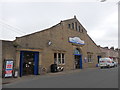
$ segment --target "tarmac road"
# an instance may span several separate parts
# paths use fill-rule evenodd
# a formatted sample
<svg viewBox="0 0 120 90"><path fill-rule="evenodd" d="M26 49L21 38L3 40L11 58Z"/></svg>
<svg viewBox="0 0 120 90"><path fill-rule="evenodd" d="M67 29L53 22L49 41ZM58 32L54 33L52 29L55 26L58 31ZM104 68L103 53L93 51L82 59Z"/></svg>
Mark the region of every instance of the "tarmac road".
<svg viewBox="0 0 120 90"><path fill-rule="evenodd" d="M118 67L114 67L116 68L104 69L100 69L96 68L79 70L78 72L64 74L56 75L39 76L36 78L31 78L25 79L12 83L8 84L4 84L3 87L4 88L118 88Z"/></svg>

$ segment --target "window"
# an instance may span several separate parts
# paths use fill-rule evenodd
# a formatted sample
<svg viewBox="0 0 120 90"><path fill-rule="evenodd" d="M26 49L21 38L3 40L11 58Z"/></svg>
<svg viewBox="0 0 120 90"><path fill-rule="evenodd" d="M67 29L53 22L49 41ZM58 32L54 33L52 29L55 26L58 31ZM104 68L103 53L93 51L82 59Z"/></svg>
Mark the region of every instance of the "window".
<svg viewBox="0 0 120 90"><path fill-rule="evenodd" d="M68 24L68 28L70 29L71 28L71 24Z"/></svg>
<svg viewBox="0 0 120 90"><path fill-rule="evenodd" d="M75 24L76 32L78 30L77 27L77 22L75 22Z"/></svg>
<svg viewBox="0 0 120 90"><path fill-rule="evenodd" d="M78 28L78 29L80 33L80 25Z"/></svg>
<svg viewBox="0 0 120 90"><path fill-rule="evenodd" d="M64 53L54 53L54 63L57 64L64 64L65 62L65 58Z"/></svg>
<svg viewBox="0 0 120 90"><path fill-rule="evenodd" d="M80 52L78 48L76 48L74 52L74 54L80 54Z"/></svg>
<svg viewBox="0 0 120 90"><path fill-rule="evenodd" d="M57 64L57 53L54 53L54 63Z"/></svg>
<svg viewBox="0 0 120 90"><path fill-rule="evenodd" d="M61 64L61 53L58 53L58 64Z"/></svg>
<svg viewBox="0 0 120 90"><path fill-rule="evenodd" d="M74 29L74 23L72 23L72 29Z"/></svg>
<svg viewBox="0 0 120 90"><path fill-rule="evenodd" d="M87 58L88 56L88 62L92 62L93 61L93 57L92 59L93 55L92 54L88 54Z"/></svg>
<svg viewBox="0 0 120 90"><path fill-rule="evenodd" d="M88 62L91 62L91 55L88 55Z"/></svg>
<svg viewBox="0 0 120 90"><path fill-rule="evenodd" d="M62 52L62 63L64 64L65 63L64 60L64 54Z"/></svg>
<svg viewBox="0 0 120 90"><path fill-rule="evenodd" d="M81 32L83 33L84 30L82 28Z"/></svg>

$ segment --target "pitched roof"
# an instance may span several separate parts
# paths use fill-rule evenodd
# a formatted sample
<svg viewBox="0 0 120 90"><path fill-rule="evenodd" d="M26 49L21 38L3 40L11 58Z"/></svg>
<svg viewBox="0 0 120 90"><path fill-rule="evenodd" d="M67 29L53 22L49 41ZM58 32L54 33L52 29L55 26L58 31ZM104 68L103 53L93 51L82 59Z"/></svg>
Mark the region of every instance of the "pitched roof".
<svg viewBox="0 0 120 90"><path fill-rule="evenodd" d="M49 28L42 30L29 34L19 37L15 37L18 38L24 37L28 36L38 33L46 31L51 29L59 25L60 23L57 24Z"/></svg>
<svg viewBox="0 0 120 90"><path fill-rule="evenodd" d="M61 22L66 22L69 21L73 20L77 20L78 22L82 27L82 29L83 27L85 31L87 31L83 26L77 19L75 15L74 18L63 20L60 21L60 23L57 24L52 26L49 28L42 30L29 34L19 37L15 37L18 38L25 37L31 35L42 32L49 30L52 28L56 27L56 26L60 25Z"/></svg>

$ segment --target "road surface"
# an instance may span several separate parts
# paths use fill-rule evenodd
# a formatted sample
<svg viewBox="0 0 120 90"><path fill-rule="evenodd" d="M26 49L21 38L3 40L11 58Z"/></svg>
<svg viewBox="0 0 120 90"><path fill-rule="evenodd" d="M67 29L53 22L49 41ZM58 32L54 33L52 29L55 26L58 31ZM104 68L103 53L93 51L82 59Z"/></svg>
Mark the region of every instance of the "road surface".
<svg viewBox="0 0 120 90"><path fill-rule="evenodd" d="M30 78L17 81L13 83L8 84L4 84L3 87L4 88L118 88L118 67L114 67L116 68L105 69L101 69L95 68L79 70L78 72L72 73L63 74L57 75L38 76L37 78Z"/></svg>

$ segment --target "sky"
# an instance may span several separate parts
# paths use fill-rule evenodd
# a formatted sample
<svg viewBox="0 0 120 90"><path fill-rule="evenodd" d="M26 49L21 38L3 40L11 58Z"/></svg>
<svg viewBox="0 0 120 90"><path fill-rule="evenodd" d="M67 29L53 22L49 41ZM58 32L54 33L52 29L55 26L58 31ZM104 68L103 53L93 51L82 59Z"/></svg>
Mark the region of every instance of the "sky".
<svg viewBox="0 0 120 90"><path fill-rule="evenodd" d="M116 48L118 47L118 6L117 2L120 0L108 0L105 2L100 2L100 0L57 0L59 1L51 0L41 0L16 0L5 0L0 2L0 39L5 40L14 40L16 36L17 37L18 37L46 29L58 23L62 20L73 18L75 14L77 18L87 31L87 32L96 44L101 46L104 47L108 46L109 48L113 46Z"/></svg>

